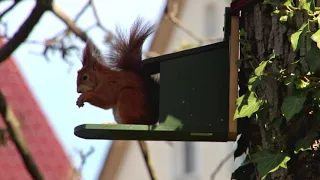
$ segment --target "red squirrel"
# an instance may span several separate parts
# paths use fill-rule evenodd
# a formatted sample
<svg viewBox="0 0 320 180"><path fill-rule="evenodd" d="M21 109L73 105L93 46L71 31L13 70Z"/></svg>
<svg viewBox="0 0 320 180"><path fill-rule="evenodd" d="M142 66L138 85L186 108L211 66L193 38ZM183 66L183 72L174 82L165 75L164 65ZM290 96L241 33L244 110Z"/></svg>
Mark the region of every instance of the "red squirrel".
<svg viewBox="0 0 320 180"><path fill-rule="evenodd" d="M110 49L107 55L103 56L95 45L89 39L86 43L83 53L82 63L83 67L78 71L77 84L77 92L81 94L76 103L79 108L83 106L85 101L94 106L104 109L112 109L114 116L116 122L120 124L137 124L152 125L157 123L159 114L159 84L149 75L144 72L142 61L142 46L146 38L155 30L154 25L149 25L149 23L144 23L142 19L138 18L133 24L130 30L130 34L128 38L118 27L116 30L116 35L110 43Z"/></svg>

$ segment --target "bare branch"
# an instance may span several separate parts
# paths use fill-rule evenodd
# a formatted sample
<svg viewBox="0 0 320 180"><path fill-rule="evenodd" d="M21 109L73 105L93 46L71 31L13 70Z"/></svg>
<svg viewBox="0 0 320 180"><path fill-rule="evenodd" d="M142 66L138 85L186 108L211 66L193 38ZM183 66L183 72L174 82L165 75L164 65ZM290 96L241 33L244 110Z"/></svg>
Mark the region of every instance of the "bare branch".
<svg viewBox="0 0 320 180"><path fill-rule="evenodd" d="M146 166L147 166L150 177L151 180L155 180L157 179L155 175L153 167L151 163L151 161L149 157L149 153L147 145L145 141L138 141L141 151L143 155Z"/></svg>
<svg viewBox="0 0 320 180"><path fill-rule="evenodd" d="M3 119L7 127L7 129L11 138L19 152L21 156L28 171L33 178L35 180L43 180L44 178L42 174L36 164L34 160L26 142L21 131L20 127L19 122L11 108L8 105L2 92L0 92L0 112Z"/></svg>
<svg viewBox="0 0 320 180"><path fill-rule="evenodd" d="M107 30L103 25L102 27L101 21L98 15L96 7L94 4L93 0L89 0L89 2L91 5L95 18L97 22L97 26L101 28L103 31L107 33L111 31Z"/></svg>
<svg viewBox="0 0 320 180"><path fill-rule="evenodd" d="M79 155L81 160L80 164L78 168L73 168L73 173L71 179L77 179L77 177L81 177L81 173L83 170L83 168L88 158L94 151L94 147L91 146L89 151L86 153L83 152L83 150L77 150L76 148L76 150Z"/></svg>
<svg viewBox="0 0 320 180"><path fill-rule="evenodd" d="M81 16L90 5L90 0L81 8L81 9L75 17L74 21L73 19L74 23L76 23L78 21ZM57 37L59 35L63 34L67 34L70 29L68 29L70 28L66 29L59 33L54 37Z"/></svg>
<svg viewBox="0 0 320 180"><path fill-rule="evenodd" d="M81 16L90 5L90 0L82 7L82 8L75 17L74 22L77 22Z"/></svg>
<svg viewBox="0 0 320 180"><path fill-rule="evenodd" d="M87 34L78 27L77 26L69 16L62 11L62 9L56 4L54 3L53 2L51 11L61 20L68 26L73 33L79 37L85 42L89 39L88 38Z"/></svg>
<svg viewBox="0 0 320 180"><path fill-rule="evenodd" d="M8 137L7 139L8 130L4 128L0 128L0 146L5 145L6 145L7 141Z"/></svg>
<svg viewBox="0 0 320 180"><path fill-rule="evenodd" d="M14 35L0 50L0 63L7 59L20 45L21 43L25 41L34 27L38 22L46 10L47 10L48 6L41 3L37 3L30 15L22 25L19 29Z"/></svg>
<svg viewBox="0 0 320 180"><path fill-rule="evenodd" d="M6 9L0 16L0 22L2 18L10 11L19 3L22 1L20 0L15 0L13 4Z"/></svg>

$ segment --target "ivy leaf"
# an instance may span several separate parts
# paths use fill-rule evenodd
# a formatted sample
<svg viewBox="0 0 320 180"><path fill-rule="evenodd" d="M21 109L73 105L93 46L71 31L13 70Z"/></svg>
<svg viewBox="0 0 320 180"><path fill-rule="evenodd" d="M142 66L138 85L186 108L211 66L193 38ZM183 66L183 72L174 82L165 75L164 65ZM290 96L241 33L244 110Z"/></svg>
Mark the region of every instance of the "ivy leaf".
<svg viewBox="0 0 320 180"><path fill-rule="evenodd" d="M268 124L267 129L268 130L272 129L270 128L278 129L282 123L283 117L282 116L280 117L274 118L271 123Z"/></svg>
<svg viewBox="0 0 320 180"><path fill-rule="evenodd" d="M250 118L252 114L258 111L263 102L262 100L256 98L254 92L251 92L244 95L243 95L236 100L237 108L234 115L234 119L246 117L246 116Z"/></svg>
<svg viewBox="0 0 320 180"><path fill-rule="evenodd" d="M309 86L310 84L310 82L302 80L303 79L297 79L297 81L295 81L295 85L297 89L303 89Z"/></svg>
<svg viewBox="0 0 320 180"><path fill-rule="evenodd" d="M302 110L304 103L306 99L306 96L299 97L297 96L286 96L284 100L281 107L281 110L287 121L288 121L297 113L298 113Z"/></svg>
<svg viewBox="0 0 320 180"><path fill-rule="evenodd" d="M316 120L319 121L320 119L320 112L317 112L316 116Z"/></svg>
<svg viewBox="0 0 320 180"><path fill-rule="evenodd" d="M243 37L245 36L245 30L242 28L241 27L239 34L242 38Z"/></svg>
<svg viewBox="0 0 320 180"><path fill-rule="evenodd" d="M319 134L317 132L313 131L312 132L308 133L304 138L300 139L296 142L296 147L294 153L296 154L300 152L298 151L303 151L312 150L311 146L316 137L317 138Z"/></svg>
<svg viewBox="0 0 320 180"><path fill-rule="evenodd" d="M275 6L279 6L281 4L287 6L293 6L292 1L293 0L264 0L263 4L270 4Z"/></svg>
<svg viewBox="0 0 320 180"><path fill-rule="evenodd" d="M299 3L298 8L300 9L304 9L308 11L310 13L314 12L315 6L314 0L299 0Z"/></svg>
<svg viewBox="0 0 320 180"><path fill-rule="evenodd" d="M314 100L319 102L320 100L320 90L316 90L312 95L312 97Z"/></svg>
<svg viewBox="0 0 320 180"><path fill-rule="evenodd" d="M281 16L279 20L281 21L279 22L286 22L288 19L288 15L285 15Z"/></svg>
<svg viewBox="0 0 320 180"><path fill-rule="evenodd" d="M281 10L277 9L273 11L272 14L279 14L281 12L279 11Z"/></svg>
<svg viewBox="0 0 320 180"><path fill-rule="evenodd" d="M246 156L246 157L242 163L240 165L232 174L232 179L242 180L253 179L255 175L255 168L253 163L251 162L250 161L248 156Z"/></svg>
<svg viewBox="0 0 320 180"><path fill-rule="evenodd" d="M244 59L240 59L235 62L235 63L238 68L242 68L241 67L243 60Z"/></svg>
<svg viewBox="0 0 320 180"><path fill-rule="evenodd" d="M257 169L260 176L262 180L264 180L268 173L274 172L275 171L279 169L279 167L286 168L287 168L287 163L290 159L290 157L286 155L288 154L282 152L280 153L271 153L263 151L262 152L258 152L252 155L252 159L251 160L252 162L257 164Z"/></svg>
<svg viewBox="0 0 320 180"><path fill-rule="evenodd" d="M284 83L285 85L289 85L296 79L297 75L295 74L291 74L284 79Z"/></svg>
<svg viewBox="0 0 320 180"><path fill-rule="evenodd" d="M262 76L253 76L249 79L248 83L248 87L249 91L254 91L256 87L260 84L262 80Z"/></svg>
<svg viewBox="0 0 320 180"><path fill-rule="evenodd" d="M274 52L268 60L263 60L265 61L260 62L259 66L254 70L255 74L255 75L260 76L262 75L264 70L265 70L266 66L271 60L275 58L275 55Z"/></svg>
<svg viewBox="0 0 320 180"><path fill-rule="evenodd" d="M293 6L292 0L283 0L285 1L281 3L283 3L283 5L288 6Z"/></svg>
<svg viewBox="0 0 320 180"><path fill-rule="evenodd" d="M240 156L246 152L248 147L249 147L249 137L247 135L241 134L240 138L237 141L237 148L234 153L234 159L235 159Z"/></svg>
<svg viewBox="0 0 320 180"><path fill-rule="evenodd" d="M318 30L310 37L314 42L318 42L320 39L320 30Z"/></svg>
<svg viewBox="0 0 320 180"><path fill-rule="evenodd" d="M255 71L255 75L259 76L262 75L263 72L268 62L269 61L262 61L259 65L255 70L254 73Z"/></svg>
<svg viewBox="0 0 320 180"><path fill-rule="evenodd" d="M308 23L306 22L303 24L302 25L299 30L291 35L291 42L293 50L296 51L299 47L301 36L301 34L307 30L307 27Z"/></svg>
<svg viewBox="0 0 320 180"><path fill-rule="evenodd" d="M320 49L314 46L311 46L311 47L306 56L307 62L307 63L309 67L310 72L314 73L320 66ZM319 37L320 39L320 35L319 33Z"/></svg>

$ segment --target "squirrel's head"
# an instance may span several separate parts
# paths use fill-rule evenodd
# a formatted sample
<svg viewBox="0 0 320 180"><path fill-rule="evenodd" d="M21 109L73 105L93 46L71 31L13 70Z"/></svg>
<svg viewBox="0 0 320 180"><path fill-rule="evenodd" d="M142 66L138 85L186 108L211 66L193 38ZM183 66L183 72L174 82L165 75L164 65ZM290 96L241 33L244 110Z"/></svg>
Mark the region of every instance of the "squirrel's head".
<svg viewBox="0 0 320 180"><path fill-rule="evenodd" d="M98 84L97 74L102 71L106 71L106 67L102 64L103 60L103 57L97 47L93 44L91 40L88 40L84 49L83 55L82 62L83 67L78 71L77 84L77 92L79 93L83 93L87 91L91 91L95 89Z"/></svg>

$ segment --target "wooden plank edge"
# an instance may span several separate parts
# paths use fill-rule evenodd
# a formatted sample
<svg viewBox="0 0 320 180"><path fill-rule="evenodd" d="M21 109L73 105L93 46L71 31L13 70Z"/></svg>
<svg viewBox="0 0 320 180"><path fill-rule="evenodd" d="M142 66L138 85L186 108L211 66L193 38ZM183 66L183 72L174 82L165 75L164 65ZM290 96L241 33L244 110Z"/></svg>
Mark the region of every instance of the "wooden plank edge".
<svg viewBox="0 0 320 180"><path fill-rule="evenodd" d="M229 74L229 126L228 141L236 141L238 132L237 131L237 120L233 119L236 108L236 106L235 102L238 96L238 69L236 65L236 61L238 60L239 54L239 16L237 15L235 16L231 16L231 24L230 45L230 62L229 67L230 65Z"/></svg>

